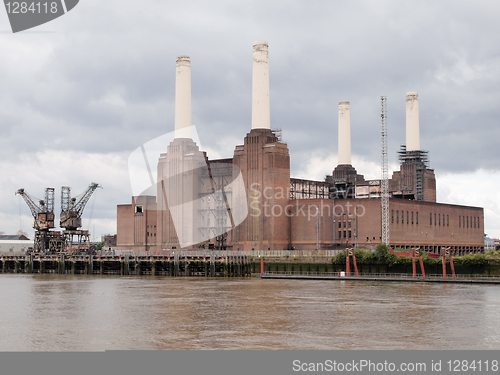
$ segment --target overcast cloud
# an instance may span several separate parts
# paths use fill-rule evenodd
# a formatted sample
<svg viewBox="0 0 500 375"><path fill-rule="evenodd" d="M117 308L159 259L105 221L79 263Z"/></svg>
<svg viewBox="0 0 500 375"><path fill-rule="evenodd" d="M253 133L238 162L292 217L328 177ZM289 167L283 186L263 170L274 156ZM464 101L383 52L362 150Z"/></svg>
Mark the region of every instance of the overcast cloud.
<svg viewBox="0 0 500 375"><path fill-rule="evenodd" d="M235 146L241 143L251 124L251 77L253 40L269 41L272 127L283 129L283 137L290 149L293 177L321 179L336 166L338 101L348 100L351 104L353 166L368 178L380 177L380 95L388 96L389 152L391 167L396 169L396 152L405 141L405 93L412 90L419 93L422 148L429 151L431 166L436 170L439 202L477 205L485 208L485 231L491 236L500 238L500 148L498 144L500 137L500 3L496 1L325 1L233 1L81 0L76 8L64 16L24 33L12 34L6 13L0 8L0 171L0 230L11 234L21 228L31 233L32 220L27 207L14 193L20 187L41 198L45 187L56 187L57 211L61 185L70 185L75 194L83 192L92 180L103 185L85 211L84 222L97 235L116 232L116 205L132 201L127 168L127 156L143 143L173 130L175 60L178 55L191 55L192 77L193 123L210 158L231 157Z"/></svg>

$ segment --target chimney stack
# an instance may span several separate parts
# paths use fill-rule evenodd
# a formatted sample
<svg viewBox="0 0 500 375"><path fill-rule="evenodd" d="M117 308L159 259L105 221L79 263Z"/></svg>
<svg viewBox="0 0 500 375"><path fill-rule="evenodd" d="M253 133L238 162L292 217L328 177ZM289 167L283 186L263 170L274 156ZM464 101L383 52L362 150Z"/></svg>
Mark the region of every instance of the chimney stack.
<svg viewBox="0 0 500 375"><path fill-rule="evenodd" d="M269 87L269 70L268 47L267 41L255 41L253 47L253 66L252 89L252 129L270 129L270 110Z"/></svg>
<svg viewBox="0 0 500 375"><path fill-rule="evenodd" d="M418 92L408 92L406 95L406 151L416 151L420 150L420 142L419 119L419 115Z"/></svg>
<svg viewBox="0 0 500 375"><path fill-rule="evenodd" d="M351 165L351 143L350 120L350 106L349 101L340 101L339 104L339 114L338 137L338 165Z"/></svg>
<svg viewBox="0 0 500 375"><path fill-rule="evenodd" d="M191 81L190 56L178 56L176 62L176 73L175 96L175 138L192 138L191 129Z"/></svg>

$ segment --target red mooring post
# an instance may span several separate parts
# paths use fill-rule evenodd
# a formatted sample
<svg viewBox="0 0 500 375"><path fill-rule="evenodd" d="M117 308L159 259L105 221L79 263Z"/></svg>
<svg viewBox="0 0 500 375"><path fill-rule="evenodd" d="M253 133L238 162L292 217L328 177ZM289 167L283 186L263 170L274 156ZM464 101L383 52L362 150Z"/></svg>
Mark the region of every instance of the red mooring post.
<svg viewBox="0 0 500 375"><path fill-rule="evenodd" d="M413 276L414 280L416 277L416 269L415 256L412 257L412 262Z"/></svg>
<svg viewBox="0 0 500 375"><path fill-rule="evenodd" d="M350 250L346 249L346 276L350 276L350 266L349 251Z"/></svg>
<svg viewBox="0 0 500 375"><path fill-rule="evenodd" d="M264 270L264 260L265 259L261 258L261 276L263 276Z"/></svg>
<svg viewBox="0 0 500 375"><path fill-rule="evenodd" d="M353 252L352 258L353 256L354 268L355 266L356 277L359 277L358 268L357 269L356 259L354 254Z"/></svg>
<svg viewBox="0 0 500 375"><path fill-rule="evenodd" d="M446 279L446 258L443 254L442 259L443 276L443 279Z"/></svg>
<svg viewBox="0 0 500 375"><path fill-rule="evenodd" d="M453 278L454 279L456 278L455 273L454 265L453 263L453 259L451 255L449 256L450 260L450 264L452 272Z"/></svg>
<svg viewBox="0 0 500 375"><path fill-rule="evenodd" d="M422 256L419 256L420 263L422 275L423 275L423 279L426 279L425 270L424 268Z"/></svg>

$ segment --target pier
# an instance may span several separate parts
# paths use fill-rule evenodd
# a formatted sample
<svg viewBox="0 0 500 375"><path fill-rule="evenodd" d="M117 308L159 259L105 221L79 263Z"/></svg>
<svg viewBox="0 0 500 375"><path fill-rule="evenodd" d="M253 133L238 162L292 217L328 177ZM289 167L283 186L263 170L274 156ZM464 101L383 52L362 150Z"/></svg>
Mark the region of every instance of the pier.
<svg viewBox="0 0 500 375"><path fill-rule="evenodd" d="M459 274L454 277L451 275L434 274L424 275L419 274L414 278L412 274L402 273L360 273L356 276L354 273L348 274L344 272L297 272L267 271L261 273L261 279L289 279L312 280L336 280L345 281L349 280L362 281L381 281L414 282L427 282L450 283L469 283L492 284L500 284L500 275L465 274Z"/></svg>
<svg viewBox="0 0 500 375"><path fill-rule="evenodd" d="M245 277L251 275L249 256L238 254L229 255L223 254L191 254L145 255L44 255L32 254L26 255L0 256L0 273L62 274L113 275L133 275L170 276L174 277L185 276L214 277Z"/></svg>

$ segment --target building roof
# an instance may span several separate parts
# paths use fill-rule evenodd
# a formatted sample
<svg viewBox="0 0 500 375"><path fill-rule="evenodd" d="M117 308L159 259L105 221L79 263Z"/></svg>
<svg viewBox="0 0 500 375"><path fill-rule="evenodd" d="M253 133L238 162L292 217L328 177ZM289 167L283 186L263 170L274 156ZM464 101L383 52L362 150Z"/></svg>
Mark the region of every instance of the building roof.
<svg viewBox="0 0 500 375"><path fill-rule="evenodd" d="M0 235L0 240L7 241L5 240L12 241L22 241L29 240L29 238L23 235Z"/></svg>

